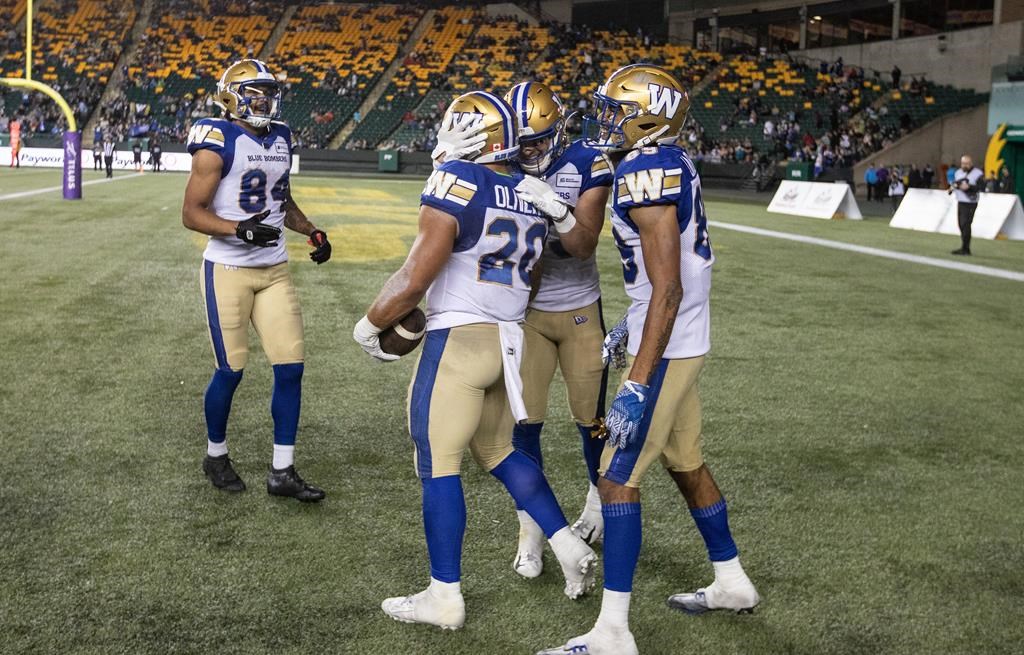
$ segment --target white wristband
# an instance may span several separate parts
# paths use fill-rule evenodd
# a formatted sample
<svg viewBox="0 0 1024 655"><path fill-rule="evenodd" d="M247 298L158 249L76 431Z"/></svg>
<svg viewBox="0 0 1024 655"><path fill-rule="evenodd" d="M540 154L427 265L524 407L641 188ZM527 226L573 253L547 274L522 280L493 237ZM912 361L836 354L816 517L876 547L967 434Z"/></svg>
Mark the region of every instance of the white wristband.
<svg viewBox="0 0 1024 655"><path fill-rule="evenodd" d="M563 218L557 221L554 221L554 227L559 234L565 234L571 231L575 227L577 222L571 210L566 205L566 213Z"/></svg>
<svg viewBox="0 0 1024 655"><path fill-rule="evenodd" d="M384 329L376 326L368 319L368 316L364 315L356 325L354 331L356 334L373 335L379 335Z"/></svg>

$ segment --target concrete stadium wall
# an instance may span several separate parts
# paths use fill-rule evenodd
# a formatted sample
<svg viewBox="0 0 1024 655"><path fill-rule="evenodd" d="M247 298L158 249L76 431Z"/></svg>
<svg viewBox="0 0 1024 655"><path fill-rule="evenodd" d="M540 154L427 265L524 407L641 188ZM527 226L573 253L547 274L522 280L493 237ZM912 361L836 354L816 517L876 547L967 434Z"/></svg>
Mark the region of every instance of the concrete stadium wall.
<svg viewBox="0 0 1024 655"><path fill-rule="evenodd" d="M901 67L904 79L909 81L910 75L924 73L930 81L985 92L991 90L991 71L994 66L1005 64L1008 56L1021 55L1024 44L1024 20L992 26L987 26L935 35L836 47L808 49L793 53L816 59L832 61L841 56L846 64L882 71L890 71L895 63ZM939 51L944 37L945 51Z"/></svg>
<svg viewBox="0 0 1024 655"><path fill-rule="evenodd" d="M570 23L572 19L572 10L573 4L572 0L541 0L540 5L541 14L546 18L550 18L562 23Z"/></svg>
<svg viewBox="0 0 1024 655"><path fill-rule="evenodd" d="M854 168L857 195L866 195L863 181L866 169L872 164L914 164L920 167L928 162L936 169L937 184L944 187L944 180L940 178L940 166L944 163L948 165L964 154L971 155L976 165L983 166L988 142L987 127L988 106L986 104L954 114L938 118L888 147L858 162Z"/></svg>
<svg viewBox="0 0 1024 655"><path fill-rule="evenodd" d="M514 3L509 2L507 3L486 4L485 11L489 17L502 17L513 16L532 25L538 24L536 18Z"/></svg>

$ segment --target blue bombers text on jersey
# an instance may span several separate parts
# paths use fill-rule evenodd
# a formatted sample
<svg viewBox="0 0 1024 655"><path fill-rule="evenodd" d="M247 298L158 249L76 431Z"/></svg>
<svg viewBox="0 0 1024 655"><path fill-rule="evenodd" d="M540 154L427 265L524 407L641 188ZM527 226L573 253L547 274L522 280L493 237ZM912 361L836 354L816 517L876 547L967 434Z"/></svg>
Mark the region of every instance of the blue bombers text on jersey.
<svg viewBox="0 0 1024 655"><path fill-rule="evenodd" d="M585 307L597 301L600 296L599 275L595 256L582 260L569 255L561 245L557 232L551 232L542 257L543 268L540 289L530 304L532 308L550 312L568 311ZM549 168L544 177L549 186L571 207L576 207L580 196L592 188L613 185L612 167L607 157L599 150L585 145L581 139L569 145L561 155Z"/></svg>
<svg viewBox="0 0 1024 655"><path fill-rule="evenodd" d="M530 273L544 247L548 232L548 220L530 204L517 198L514 188L522 178L521 172L509 175L496 172L482 165L464 161L451 161L444 164L431 175L421 195L421 203L452 215L458 223L458 231L451 258L427 291L426 300L427 329L432 330L482 322L491 323L523 320L530 293Z"/></svg>
<svg viewBox="0 0 1024 655"><path fill-rule="evenodd" d="M628 326L631 337L628 350L633 356L637 353L651 295L651 284L644 267L644 260L637 225L628 217L631 208L656 205L675 205L681 249L680 274L684 294L669 342L663 355L665 359L691 358L705 354L710 348L710 322L709 299L712 266L714 259L707 231L707 219L702 199L699 177L685 150L675 145L658 145L632 150L617 167L613 192L613 235L621 256L626 292L632 302L628 312Z"/></svg>
<svg viewBox="0 0 1024 655"><path fill-rule="evenodd" d="M209 150L219 155L222 161L221 181L209 209L223 219L241 221L270 208L270 213L264 223L283 229L284 213L282 206L288 195L292 150L291 131L285 124L272 122L266 135L254 135L228 119L203 118L194 123L189 133L187 151L193 155L200 150ZM223 237L211 237L203 256L208 261L222 264L246 267L263 267L275 265L288 260L284 237L279 239L277 247L264 248L245 243L234 235Z"/></svg>

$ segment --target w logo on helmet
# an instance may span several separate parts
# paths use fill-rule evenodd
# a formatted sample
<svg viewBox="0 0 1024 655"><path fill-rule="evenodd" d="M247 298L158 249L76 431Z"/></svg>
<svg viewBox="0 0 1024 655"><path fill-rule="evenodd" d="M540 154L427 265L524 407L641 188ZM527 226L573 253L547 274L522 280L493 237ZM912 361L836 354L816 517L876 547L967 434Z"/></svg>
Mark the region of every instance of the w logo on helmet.
<svg viewBox="0 0 1024 655"><path fill-rule="evenodd" d="M682 93L678 90L663 86L653 83L648 84L650 97L649 111L653 114L665 116L666 119L672 119L675 115L680 105L682 98Z"/></svg>

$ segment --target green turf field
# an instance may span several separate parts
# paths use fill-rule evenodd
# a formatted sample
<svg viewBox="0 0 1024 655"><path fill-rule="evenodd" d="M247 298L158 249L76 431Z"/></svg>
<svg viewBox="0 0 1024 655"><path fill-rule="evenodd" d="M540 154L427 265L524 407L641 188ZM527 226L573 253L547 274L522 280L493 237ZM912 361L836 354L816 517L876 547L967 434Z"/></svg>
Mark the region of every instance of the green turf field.
<svg viewBox="0 0 1024 655"><path fill-rule="evenodd" d="M0 341L3 476L0 486L0 653L188 653L529 654L589 629L599 609L599 594L576 603L564 599L555 561L537 581L523 581L511 569L518 524L501 486L467 460L465 472L469 518L464 561L467 626L456 633L395 623L378 609L381 599L422 589L429 577L403 402L414 358L377 366L351 341L350 331L388 274L398 267L414 233L419 182L296 177L295 198L332 238L336 258L320 268L308 261L302 237L289 239L307 330L307 364L297 458L299 471L330 494L322 505L307 506L266 496L262 480L271 452L270 367L256 347L234 404L228 443L250 491L235 497L213 490L199 472L206 441L200 402L212 367L198 285L202 239L182 228L179 212L184 175L149 175L86 187L84 202L62 202L57 192L0 202L4 230ZM707 458L727 497L742 559L765 600L754 615L690 617L668 611L665 597L710 582L706 551L669 477L652 470L644 490L645 541L635 589L632 627L644 655L679 653L993 653L1018 651L1024 641L1024 488L1021 462L1024 455L1024 284L712 228L715 251L713 349L702 381ZM956 238L891 230L881 220L832 222L769 215L758 205L710 200L710 218L948 259ZM576 432L557 386L545 433L548 476L572 521L586 489ZM1023 271L1024 243L976 241L971 263ZM607 242L600 249L607 320L625 309L616 250ZM59 171L0 171L0 195L59 184Z"/></svg>

